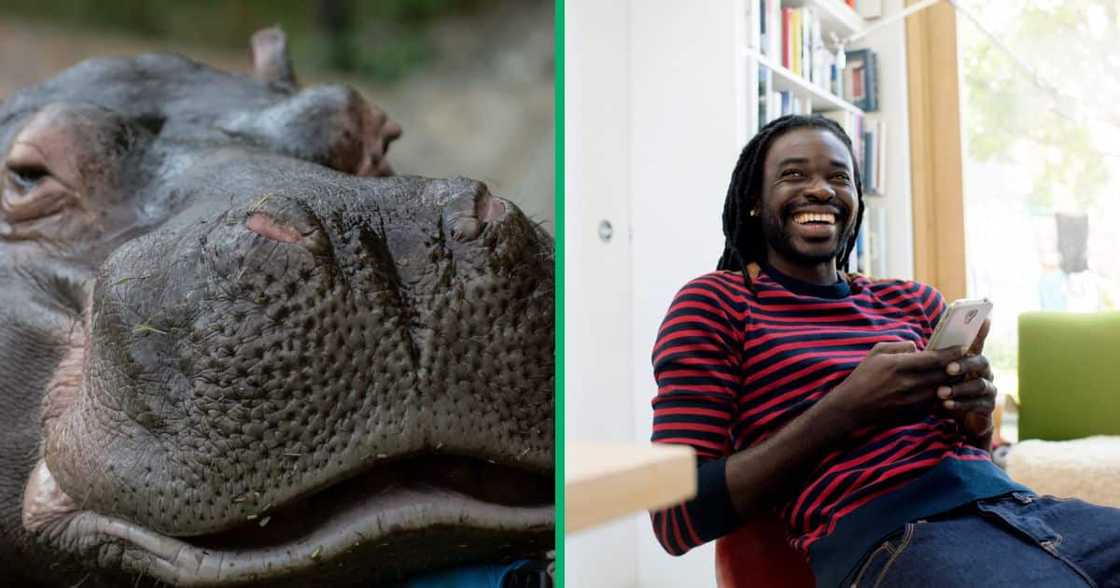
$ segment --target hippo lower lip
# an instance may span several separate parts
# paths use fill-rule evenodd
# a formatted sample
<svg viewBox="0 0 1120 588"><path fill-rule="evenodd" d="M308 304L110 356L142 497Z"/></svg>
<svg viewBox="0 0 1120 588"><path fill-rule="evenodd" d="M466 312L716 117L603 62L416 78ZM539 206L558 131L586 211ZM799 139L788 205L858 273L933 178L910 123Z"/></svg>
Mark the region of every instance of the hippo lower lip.
<svg viewBox="0 0 1120 588"><path fill-rule="evenodd" d="M552 481L545 476L468 458L426 455L394 461L281 507L263 506L258 514L248 516L245 524L222 532L192 537L171 537L114 517L90 511L63 512L75 504L57 489L48 469L42 464L26 490L29 498L39 494L54 494L24 512L38 517L31 525L61 525L72 544L96 545L103 557L118 558L123 569L147 574L175 585L192 586L233 585L264 580L298 584L312 574L318 583L328 576L337 576L339 583L401 580L385 555L395 548L411 553L424 543L425 529L453 526L461 528L461 548L500 537L507 544L495 546L495 554L510 546L511 536L519 537L521 545L550 542L554 526ZM370 569L371 559L377 562L377 569Z"/></svg>

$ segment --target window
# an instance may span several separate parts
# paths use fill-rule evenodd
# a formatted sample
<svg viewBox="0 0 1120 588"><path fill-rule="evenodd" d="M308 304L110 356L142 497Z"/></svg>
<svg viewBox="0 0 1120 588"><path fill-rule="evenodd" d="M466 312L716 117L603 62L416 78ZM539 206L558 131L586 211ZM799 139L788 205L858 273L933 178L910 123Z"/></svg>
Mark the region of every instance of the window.
<svg viewBox="0 0 1120 588"><path fill-rule="evenodd" d="M980 23L959 12L958 29L962 102L966 259L968 296L994 299L993 327L985 352L995 365L998 387L1013 395L1017 392L1017 315L1032 310L1094 311L1116 309L1120 304L1120 186L1120 46L1120 5L1113 0L963 0L960 5Z"/></svg>

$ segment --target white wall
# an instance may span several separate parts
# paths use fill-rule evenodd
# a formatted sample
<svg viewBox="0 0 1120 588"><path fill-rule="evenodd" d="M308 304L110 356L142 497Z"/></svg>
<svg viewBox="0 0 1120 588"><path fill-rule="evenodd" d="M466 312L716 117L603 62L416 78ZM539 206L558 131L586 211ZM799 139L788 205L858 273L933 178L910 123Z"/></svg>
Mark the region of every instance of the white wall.
<svg viewBox="0 0 1120 588"><path fill-rule="evenodd" d="M649 358L657 328L675 292L689 279L714 268L723 244L720 218L727 182L741 146L737 126L734 13L737 2L714 1L690 4L685 11L677 1L605 2L573 0L565 4L566 282L566 438L649 440L652 415L649 402L655 390ZM644 512L566 540L566 579L570 586L713 586L713 558L710 546L678 559L667 556L654 539ZM598 239L598 225L605 218L614 225L614 237L607 244Z"/></svg>
<svg viewBox="0 0 1120 588"><path fill-rule="evenodd" d="M632 309L633 414L635 438L649 440L653 417L650 402L656 390L650 358L657 331L673 296L688 280L714 269L723 248L721 213L730 176L740 150L741 108L736 99L740 73L736 69L738 2L693 2L683 11L679 1L647 0L631 13L631 149L630 158L633 231L634 299ZM711 544L677 559L666 554L654 538L647 519L638 538L640 586L649 587L714 586L714 552Z"/></svg>
<svg viewBox="0 0 1120 588"><path fill-rule="evenodd" d="M591 0L570 1L565 4L565 266L565 403L566 439L571 440L632 440L630 348L631 267L629 233L629 77L628 1L598 2ZM632 519L569 537L565 542L566 584L573 587L624 587L637 585L638 524ZM605 242L597 235L600 221L607 220L615 227L611 240Z"/></svg>

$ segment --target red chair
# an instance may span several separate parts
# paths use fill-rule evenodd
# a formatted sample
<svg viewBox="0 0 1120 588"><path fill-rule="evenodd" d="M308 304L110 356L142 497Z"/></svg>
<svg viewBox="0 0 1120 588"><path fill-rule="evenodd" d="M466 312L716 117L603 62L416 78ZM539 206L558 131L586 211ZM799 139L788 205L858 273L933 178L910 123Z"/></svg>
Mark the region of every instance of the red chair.
<svg viewBox="0 0 1120 588"><path fill-rule="evenodd" d="M784 525L776 515L767 513L749 521L736 531L717 540L716 545L716 571L717 583L720 588L813 588L815 584L811 570L803 556L789 545Z"/></svg>

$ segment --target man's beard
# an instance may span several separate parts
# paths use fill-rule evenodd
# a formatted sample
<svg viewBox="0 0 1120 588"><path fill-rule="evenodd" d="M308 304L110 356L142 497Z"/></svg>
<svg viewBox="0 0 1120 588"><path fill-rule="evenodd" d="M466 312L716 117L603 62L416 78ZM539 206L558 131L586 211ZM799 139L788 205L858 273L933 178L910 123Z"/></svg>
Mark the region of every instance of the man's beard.
<svg viewBox="0 0 1120 588"><path fill-rule="evenodd" d="M764 239L768 245L788 260L810 264L825 263L835 258L838 267L843 265L843 260L839 257L843 254L854 228L854 224L842 224L835 245L831 251L823 253L805 252L797 250L792 244L792 236L788 233L782 220L783 216L766 213L762 213L762 226ZM840 223L842 219L838 217L836 222Z"/></svg>

